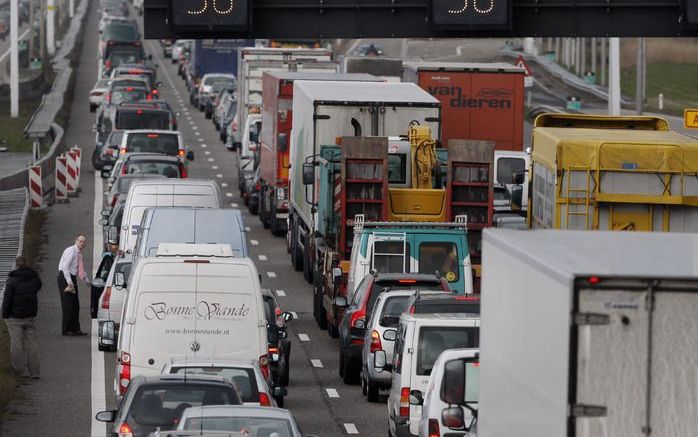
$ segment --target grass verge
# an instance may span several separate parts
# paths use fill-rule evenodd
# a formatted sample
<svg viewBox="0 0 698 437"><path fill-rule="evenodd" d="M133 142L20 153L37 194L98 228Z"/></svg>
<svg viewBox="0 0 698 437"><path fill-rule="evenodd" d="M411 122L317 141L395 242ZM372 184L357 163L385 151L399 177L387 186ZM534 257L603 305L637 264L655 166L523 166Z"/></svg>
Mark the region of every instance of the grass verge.
<svg viewBox="0 0 698 437"><path fill-rule="evenodd" d="M19 118L11 118L10 113L10 104L0 104L0 147L7 147L9 152L21 152L32 153L32 141L24 137L24 128L31 117L34 111L40 102L40 99L28 100L20 101L19 108Z"/></svg>
<svg viewBox="0 0 698 437"><path fill-rule="evenodd" d="M687 107L695 107L698 103L698 83L695 79L698 75L698 63L678 63L661 62L647 64L647 88L646 92L647 102L646 110L658 111L659 93L663 94L664 102L664 112L676 115L683 115L683 109ZM622 94L634 98L636 93L636 72L634 67L622 70L621 77Z"/></svg>
<svg viewBox="0 0 698 437"><path fill-rule="evenodd" d="M10 363L9 335L4 320L0 320L0 412L4 412L9 402L17 396L17 382L13 374ZM31 266L38 270L38 267L42 257L41 249L44 238L42 230L45 219L45 212L40 210L30 210L26 218L23 253Z"/></svg>

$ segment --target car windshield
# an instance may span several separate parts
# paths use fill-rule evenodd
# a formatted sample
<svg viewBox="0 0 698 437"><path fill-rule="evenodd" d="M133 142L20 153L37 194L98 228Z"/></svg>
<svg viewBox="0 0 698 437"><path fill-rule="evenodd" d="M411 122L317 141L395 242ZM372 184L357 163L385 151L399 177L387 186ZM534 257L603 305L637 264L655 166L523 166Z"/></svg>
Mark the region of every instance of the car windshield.
<svg viewBox="0 0 698 437"><path fill-rule="evenodd" d="M149 129L169 129L169 116L167 112L163 111L141 110L137 110L119 111L117 114L116 128L122 130Z"/></svg>
<svg viewBox="0 0 698 437"><path fill-rule="evenodd" d="M200 374L221 377L231 380L243 402L259 402L259 393L254 372L254 370L250 368L204 366L171 367L170 373L182 375L187 374Z"/></svg>
<svg viewBox="0 0 698 437"><path fill-rule="evenodd" d="M146 90L142 88L127 87L123 88L117 89L112 90L111 97L111 102L116 105L126 102L135 102L146 98L148 94Z"/></svg>
<svg viewBox="0 0 698 437"><path fill-rule="evenodd" d="M387 299L384 305L382 310L381 317L398 317L406 310L407 306L410 296L394 296Z"/></svg>
<svg viewBox="0 0 698 437"><path fill-rule="evenodd" d="M139 39L137 28L132 24L121 23L115 22L110 22L106 27L104 31L104 40L125 41L134 41Z"/></svg>
<svg viewBox="0 0 698 437"><path fill-rule="evenodd" d="M137 161L133 162L129 161L127 164L126 174L137 174L160 175L170 178L179 178L180 176L178 163L167 161L156 161L149 160L145 161Z"/></svg>
<svg viewBox="0 0 698 437"><path fill-rule="evenodd" d="M258 436L289 437L293 436L291 424L289 420L276 418L258 417L248 417L213 416L209 417L192 417L186 420L184 427L185 430L202 430L239 432L243 435Z"/></svg>
<svg viewBox="0 0 698 437"><path fill-rule="evenodd" d="M445 350L449 349L466 348L474 348L479 346L479 327L451 327L439 326L437 327L422 327L419 332L419 339L417 353L417 375L430 375L434 364L439 355Z"/></svg>
<svg viewBox="0 0 698 437"><path fill-rule="evenodd" d="M164 429L172 429L180 418L183 411L189 407L205 405L237 405L241 403L233 390L222 386L204 385L190 382L186 384L157 385L141 387L135 394L129 408L128 418L143 426L160 427Z"/></svg>
<svg viewBox="0 0 698 437"><path fill-rule="evenodd" d="M130 52L114 52L110 55L110 59L113 67L117 67L124 63L139 63L143 58L136 53Z"/></svg>
<svg viewBox="0 0 698 437"><path fill-rule="evenodd" d="M123 132L121 131L113 131L110 135L106 143L109 146L116 146L120 145L123 136Z"/></svg>
<svg viewBox="0 0 698 437"><path fill-rule="evenodd" d="M179 152L179 145L178 136L175 134L149 133L133 133L128 135L126 147L130 153L148 153L146 152L161 153L176 156Z"/></svg>

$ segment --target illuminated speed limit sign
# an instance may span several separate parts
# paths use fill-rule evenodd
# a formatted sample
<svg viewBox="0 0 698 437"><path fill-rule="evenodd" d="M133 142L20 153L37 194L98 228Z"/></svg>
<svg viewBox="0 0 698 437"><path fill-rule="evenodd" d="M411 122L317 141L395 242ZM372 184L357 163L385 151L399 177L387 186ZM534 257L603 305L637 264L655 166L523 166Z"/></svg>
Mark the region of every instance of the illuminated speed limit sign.
<svg viewBox="0 0 698 437"><path fill-rule="evenodd" d="M179 27L196 27L207 28L224 27L228 28L243 27L247 26L249 20L248 13L248 0L172 0L172 18L175 25Z"/></svg>
<svg viewBox="0 0 698 437"><path fill-rule="evenodd" d="M432 0L432 20L434 25L441 25L455 29L494 30L500 29L507 26L509 22L509 11L511 7L510 0Z"/></svg>

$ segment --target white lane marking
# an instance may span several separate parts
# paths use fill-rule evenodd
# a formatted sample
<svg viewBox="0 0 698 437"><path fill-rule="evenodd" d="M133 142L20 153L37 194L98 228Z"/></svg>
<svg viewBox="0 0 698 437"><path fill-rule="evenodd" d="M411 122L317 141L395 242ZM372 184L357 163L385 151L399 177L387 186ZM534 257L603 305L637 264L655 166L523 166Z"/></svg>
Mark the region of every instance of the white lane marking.
<svg viewBox="0 0 698 437"><path fill-rule="evenodd" d="M252 229L248 226L245 226L245 231L250 232L251 230Z"/></svg>
<svg viewBox="0 0 698 437"><path fill-rule="evenodd" d="M106 428L103 422L99 422L94 418L97 413L106 409L105 373L104 354L97 349L97 339L98 327L97 320L93 318L91 328L91 428L91 436L106 436ZM103 184L102 178L97 175L95 177L94 190L95 196L93 209L94 213L93 256L93 269L95 272L100 263L103 250L103 236L101 227L98 222L101 216Z"/></svg>
<svg viewBox="0 0 698 437"><path fill-rule="evenodd" d="M194 131L195 136L199 136L201 134L197 131Z"/></svg>
<svg viewBox="0 0 698 437"><path fill-rule="evenodd" d="M311 365L316 368L322 368L324 367L320 359L311 359Z"/></svg>
<svg viewBox="0 0 698 437"><path fill-rule="evenodd" d="M227 192L226 195L226 197L233 197L233 193Z"/></svg>
<svg viewBox="0 0 698 437"><path fill-rule="evenodd" d="M214 158L208 158L208 162L214 162L215 161Z"/></svg>
<svg viewBox="0 0 698 437"><path fill-rule="evenodd" d="M200 145L202 148L206 148L207 146L207 144L202 144ZM204 152L207 154L208 154L208 151ZM203 141L203 139L200 140Z"/></svg>
<svg viewBox="0 0 698 437"><path fill-rule="evenodd" d="M219 178L223 178L223 175L221 174L216 174L216 177Z"/></svg>
<svg viewBox="0 0 698 437"><path fill-rule="evenodd" d="M258 259L261 261L267 261L268 259L266 255L258 255Z"/></svg>
<svg viewBox="0 0 698 437"><path fill-rule="evenodd" d="M228 185L228 183L224 182L223 181L220 185L222 186L220 187L226 188Z"/></svg>
<svg viewBox="0 0 698 437"><path fill-rule="evenodd" d="M270 278L276 278L277 276L275 272L269 271L268 273L267 271L267 276Z"/></svg>
<svg viewBox="0 0 698 437"><path fill-rule="evenodd" d="M210 155L211 153L210 151L206 150L204 152L205 155ZM204 147L204 145L201 146Z"/></svg>
<svg viewBox="0 0 698 437"><path fill-rule="evenodd" d="M197 129L198 131L198 127L196 126L192 126L191 129L196 131Z"/></svg>
<svg viewBox="0 0 698 437"><path fill-rule="evenodd" d="M251 244L257 246L255 245L259 245L259 242L258 241L253 239L254 240L250 240L250 242Z"/></svg>
<svg viewBox="0 0 698 437"><path fill-rule="evenodd" d="M300 341L305 342L311 341L310 340L308 334L303 333L299 333L298 336Z"/></svg>
<svg viewBox="0 0 698 437"><path fill-rule="evenodd" d="M202 142L205 140L202 138L197 138L198 141Z"/></svg>
<svg viewBox="0 0 698 437"><path fill-rule="evenodd" d="M214 165L213 167L212 165L212 169L214 170L217 170L219 167Z"/></svg>
<svg viewBox="0 0 698 437"><path fill-rule="evenodd" d="M7 51L0 56L0 63L2 63L10 53L11 49L7 49ZM26 37L30 29L28 27L19 37L18 35L18 40L22 40L25 36Z"/></svg>
<svg viewBox="0 0 698 437"><path fill-rule="evenodd" d="M192 117L190 116L185 117L188 119L186 120L192 120ZM192 123L194 122L190 121L191 124L194 124Z"/></svg>
<svg viewBox="0 0 698 437"><path fill-rule="evenodd" d="M294 321L299 319L297 312L291 311L290 312L293 316Z"/></svg>
<svg viewBox="0 0 698 437"><path fill-rule="evenodd" d="M336 389L332 388L326 388L325 390L329 398L338 398L340 397L338 392Z"/></svg>
<svg viewBox="0 0 698 437"><path fill-rule="evenodd" d="M275 291L278 297L286 297L286 292L284 290L280 289Z"/></svg>
<svg viewBox="0 0 698 437"><path fill-rule="evenodd" d="M189 123L192 127L193 129L193 127L195 123L195 122L190 120Z"/></svg>
<svg viewBox="0 0 698 437"><path fill-rule="evenodd" d="M345 423L343 424L347 434L359 434L359 432L355 425L352 423Z"/></svg>
<svg viewBox="0 0 698 437"><path fill-rule="evenodd" d="M231 205L230 206L233 208L237 208L238 206L238 204L234 202L229 204Z"/></svg>

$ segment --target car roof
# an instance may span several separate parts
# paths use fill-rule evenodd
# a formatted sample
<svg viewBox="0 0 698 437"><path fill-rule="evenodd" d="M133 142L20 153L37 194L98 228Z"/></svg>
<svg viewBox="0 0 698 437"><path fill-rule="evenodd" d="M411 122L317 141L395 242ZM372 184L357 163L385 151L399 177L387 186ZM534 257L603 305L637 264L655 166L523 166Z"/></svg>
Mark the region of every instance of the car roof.
<svg viewBox="0 0 698 437"><path fill-rule="evenodd" d="M226 367L249 368L257 368L259 365L257 360L230 359L224 359L212 357L211 358L183 359L174 359L165 367Z"/></svg>
<svg viewBox="0 0 698 437"><path fill-rule="evenodd" d="M403 313L401 316L401 321L408 321L410 320L426 322L435 321L458 321L475 320L479 322L480 318L480 314L462 313L425 313L415 314Z"/></svg>
<svg viewBox="0 0 698 437"><path fill-rule="evenodd" d="M441 278L433 274L405 273L374 273L375 278L374 282L384 282L404 280L430 281L435 282L440 282Z"/></svg>
<svg viewBox="0 0 698 437"><path fill-rule="evenodd" d="M147 376L139 375L133 378L132 382L136 382L140 385L147 385L180 384L184 382L191 383L206 383L214 385L231 385L231 382L225 378L214 376L191 374L184 375L172 374L163 374L161 375L157 375Z"/></svg>
<svg viewBox="0 0 698 437"><path fill-rule="evenodd" d="M179 159L177 156L155 153L135 153L130 155L127 159L129 162L134 161L153 161L179 163Z"/></svg>
<svg viewBox="0 0 698 437"><path fill-rule="evenodd" d="M147 133L156 134L170 134L181 135L181 131L176 131L164 129L133 129L129 130L125 130L124 133L125 135L141 133L144 133L149 134Z"/></svg>
<svg viewBox="0 0 698 437"><path fill-rule="evenodd" d="M195 417L206 416L218 416L222 415L236 417L248 417L273 418L291 420L293 416L289 410L272 407L261 407L246 405L209 405L205 406L188 407L182 414Z"/></svg>

